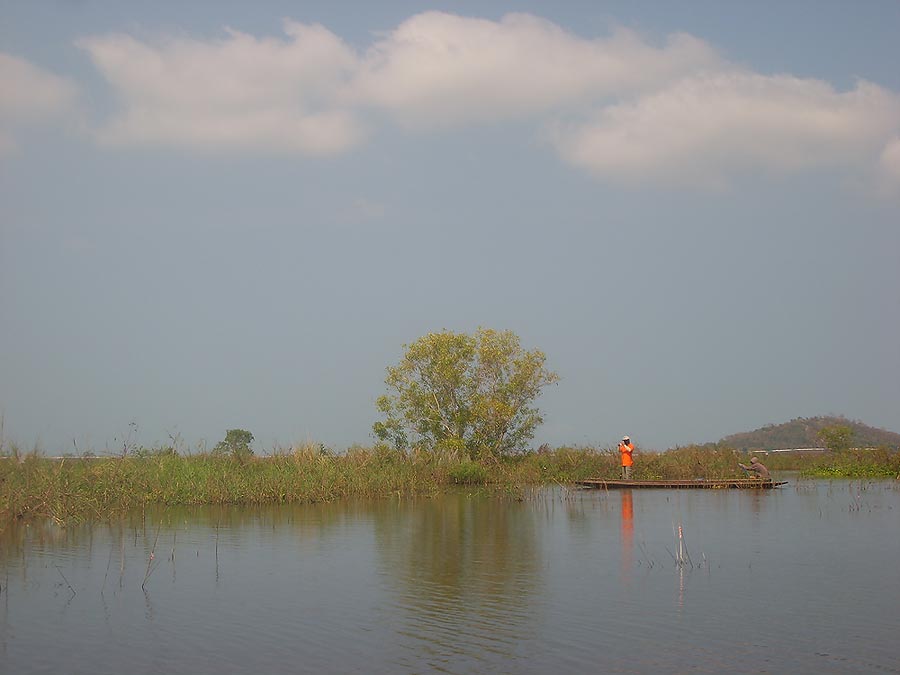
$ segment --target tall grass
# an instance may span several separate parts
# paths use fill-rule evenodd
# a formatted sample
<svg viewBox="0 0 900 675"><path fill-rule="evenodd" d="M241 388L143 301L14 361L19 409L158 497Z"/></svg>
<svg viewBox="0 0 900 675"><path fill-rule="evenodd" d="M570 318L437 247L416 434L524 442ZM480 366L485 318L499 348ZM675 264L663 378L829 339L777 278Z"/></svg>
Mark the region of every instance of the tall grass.
<svg viewBox="0 0 900 675"><path fill-rule="evenodd" d="M375 496L425 494L437 490L441 467L433 463L405 461L395 453L352 450L341 456L331 456L302 449L297 452L268 458L242 459L209 455L182 456L166 453L148 457L123 457L104 459L74 459L52 460L30 455L21 462L6 460L0 463L0 520L30 516L49 518L61 523L84 519L101 518L151 504L246 504L329 501L350 496Z"/></svg>
<svg viewBox="0 0 900 675"><path fill-rule="evenodd" d="M633 474L636 480L686 479L701 478L729 478L744 474L737 463L746 462L746 458L733 449L723 446L695 446L680 447L658 454L645 453L636 458Z"/></svg>
<svg viewBox="0 0 900 675"><path fill-rule="evenodd" d="M37 518L64 524L106 518L152 505L253 504L324 502L353 497L375 498L432 495L458 485L484 485L516 495L526 486L564 484L591 477L612 478L619 477L619 456L613 449L567 448L503 458L488 458L475 462L449 451L400 453L383 447L367 448L354 447L337 455L311 443L271 457L227 457L205 453L185 456L168 449L142 452L121 457L48 459L34 453L17 453L0 460L0 530L12 519ZM691 446L660 453L640 453L635 456L634 479L719 478L742 475L737 463L747 458L728 447ZM900 454L884 451L853 451L840 455L806 458L771 456L763 460L771 470L802 469L809 475L858 477L873 476L900 476Z"/></svg>
<svg viewBox="0 0 900 675"><path fill-rule="evenodd" d="M900 453L884 448L853 449L838 453L829 453L816 457L811 457L804 466L799 467L802 475L812 477L837 478L892 478L900 480Z"/></svg>
<svg viewBox="0 0 900 675"><path fill-rule="evenodd" d="M305 445L275 456L239 458L205 454L182 456L171 451L143 452L121 457L48 459L33 453L0 459L0 529L9 519L44 518L63 523L106 518L150 505L241 504L324 502L353 497L404 497L431 495L457 485L487 485L510 488L533 484L562 483L604 472L613 465L613 455L573 449L477 463L450 452L419 452L404 454L383 447L350 449L338 455L314 445Z"/></svg>

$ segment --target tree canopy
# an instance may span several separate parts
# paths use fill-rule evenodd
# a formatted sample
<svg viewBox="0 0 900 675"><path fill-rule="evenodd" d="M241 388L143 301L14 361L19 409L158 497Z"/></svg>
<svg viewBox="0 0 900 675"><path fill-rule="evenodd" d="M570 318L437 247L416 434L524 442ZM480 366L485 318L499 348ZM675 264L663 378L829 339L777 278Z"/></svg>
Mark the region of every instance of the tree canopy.
<svg viewBox="0 0 900 675"><path fill-rule="evenodd" d="M850 448L853 436L853 429L847 425L835 424L819 429L818 436L827 449L839 452L845 451Z"/></svg>
<svg viewBox="0 0 900 675"><path fill-rule="evenodd" d="M229 429L226 433L225 439L216 444L212 452L218 454L230 454L236 457L246 457L254 454L250 445L254 438L252 433L246 430L240 429Z"/></svg>
<svg viewBox="0 0 900 675"><path fill-rule="evenodd" d="M375 437L400 449L415 447L456 449L474 457L485 454L498 455L522 450L544 418L533 404L543 388L558 381L558 375L545 368L545 354L538 350L524 350L514 332L479 328L474 335L449 331L427 334L404 348L405 352L399 364L388 368L385 382L390 392L377 400L377 407L386 419L373 424Z"/></svg>

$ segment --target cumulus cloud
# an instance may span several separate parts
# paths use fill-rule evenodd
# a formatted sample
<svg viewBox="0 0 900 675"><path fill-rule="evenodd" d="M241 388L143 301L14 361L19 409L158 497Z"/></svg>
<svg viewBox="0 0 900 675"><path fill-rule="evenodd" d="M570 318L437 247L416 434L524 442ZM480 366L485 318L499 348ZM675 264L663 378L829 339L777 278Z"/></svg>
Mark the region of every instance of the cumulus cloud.
<svg viewBox="0 0 900 675"><path fill-rule="evenodd" d="M894 137L886 145L880 157L880 165L884 187L891 191L896 191L900 192L900 137Z"/></svg>
<svg viewBox="0 0 900 675"><path fill-rule="evenodd" d="M115 94L117 106L97 130L97 137L107 144L166 144L236 151L260 151L329 156L360 144L378 115L421 129L527 119L545 133L562 160L595 173L601 180L658 181L720 186L747 172L783 173L835 169L900 185L900 95L862 80L850 91L837 91L827 82L784 75L762 75L731 65L705 41L677 33L655 45L631 30L619 29L604 38L587 39L531 14L508 14L498 21L426 11L377 36L369 48L359 53L324 26L285 20L282 36L258 37L230 29L214 40L180 36L146 40L122 33L97 36L78 41ZM66 108L75 96L72 84L14 57L0 55L0 84L13 95L0 99L0 152L12 145L11 127Z"/></svg>
<svg viewBox="0 0 900 675"><path fill-rule="evenodd" d="M510 14L497 21L458 16L439 12L427 12L411 17L369 48L353 86L356 102L384 108L403 122L417 126L446 125L473 121L506 119L554 109L574 102L630 93L655 86L689 72L716 66L720 61L714 50L697 38L682 34L672 35L663 47L652 47L632 31L620 29L607 39L588 40L575 36L549 21L527 14Z"/></svg>
<svg viewBox="0 0 900 675"><path fill-rule="evenodd" d="M0 90L3 94L0 98L0 154L11 153L16 147L15 132L21 128L65 118L74 112L77 95L77 88L71 81L53 74L25 60L7 53L0 52Z"/></svg>
<svg viewBox="0 0 900 675"><path fill-rule="evenodd" d="M358 64L354 52L339 38L322 26L284 21L285 38L259 38L230 29L223 38L207 41L187 38L169 39L153 45L125 34L88 38L79 42L118 95L122 108L99 133L101 140L111 143L165 143L224 148L252 148L322 155L343 151L359 141L364 133L355 114L336 102L340 92Z"/></svg>
<svg viewBox="0 0 900 675"><path fill-rule="evenodd" d="M868 82L859 82L851 92L837 92L829 84L815 80L731 71L683 78L659 90L628 101L603 107L594 117L585 122L556 126L551 137L563 159L606 178L630 180L654 179L719 185L736 172L763 170L787 172L835 167L863 167L874 163L887 140L900 128L900 96ZM891 164L891 157L881 161Z"/></svg>

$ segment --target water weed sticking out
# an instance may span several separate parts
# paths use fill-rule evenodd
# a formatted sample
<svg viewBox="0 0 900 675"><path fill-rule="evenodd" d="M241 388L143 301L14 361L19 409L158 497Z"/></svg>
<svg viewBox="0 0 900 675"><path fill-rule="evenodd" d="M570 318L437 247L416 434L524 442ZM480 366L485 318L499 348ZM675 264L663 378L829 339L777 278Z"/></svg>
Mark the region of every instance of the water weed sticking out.
<svg viewBox="0 0 900 675"><path fill-rule="evenodd" d="M57 565L55 567L57 571L65 583L71 593L71 597L74 598L77 593L63 573L61 568Z"/></svg>
<svg viewBox="0 0 900 675"><path fill-rule="evenodd" d="M683 532L683 527L681 522L673 523L673 533L675 540L675 552L669 552L678 568L682 568L689 567L693 569L694 565L687 548Z"/></svg>
<svg viewBox="0 0 900 675"><path fill-rule="evenodd" d="M153 545L148 556L148 560L147 567L144 578L141 585L142 590L146 591L146 583L156 568L155 553L159 538L162 521L160 518L157 526L157 530Z"/></svg>

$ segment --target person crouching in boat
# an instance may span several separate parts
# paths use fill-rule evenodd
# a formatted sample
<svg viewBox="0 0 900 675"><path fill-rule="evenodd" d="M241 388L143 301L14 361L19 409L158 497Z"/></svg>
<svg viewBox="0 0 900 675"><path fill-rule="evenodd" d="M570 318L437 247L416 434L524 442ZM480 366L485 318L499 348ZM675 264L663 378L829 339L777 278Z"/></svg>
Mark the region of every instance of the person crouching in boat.
<svg viewBox="0 0 900 675"><path fill-rule="evenodd" d="M621 456L622 478L626 480L632 480L632 473L633 459L632 454L634 450L634 445L626 434L622 439L618 445L618 450Z"/></svg>
<svg viewBox="0 0 900 675"><path fill-rule="evenodd" d="M754 477L765 480L770 478L770 474L767 468L760 462L756 456L750 458L750 465L745 465L739 462L739 466L746 471L755 474Z"/></svg>

